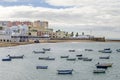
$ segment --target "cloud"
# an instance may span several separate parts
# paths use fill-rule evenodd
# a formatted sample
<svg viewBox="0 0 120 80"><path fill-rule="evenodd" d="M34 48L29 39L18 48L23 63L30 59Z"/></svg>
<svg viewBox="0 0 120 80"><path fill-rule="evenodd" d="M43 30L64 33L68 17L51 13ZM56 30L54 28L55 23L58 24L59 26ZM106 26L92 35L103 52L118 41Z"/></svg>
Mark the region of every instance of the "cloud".
<svg viewBox="0 0 120 80"><path fill-rule="evenodd" d="M58 6L101 6L101 7L110 5L111 7L111 5L115 6L116 4L120 3L119 0L56 0L58 1L54 0L44 0L45 2L51 5Z"/></svg>
<svg viewBox="0 0 120 80"><path fill-rule="evenodd" d="M120 26L120 21L119 23L120 17L120 4L119 0L83 0L48 0L44 0L48 5L57 6L63 6L68 8L61 8L57 9L41 7L33 7L32 5L26 6L12 6L6 7L0 6L0 19L3 20L37 20L37 19L41 20L45 20L49 21L50 27L52 27L56 29L56 31L58 27L59 28L64 30L68 30L72 31L73 30L77 32L80 31L90 31L90 30L94 31L98 34L99 31L105 33L105 31L110 33L114 32L115 35L119 34ZM71 7L66 7L69 6Z"/></svg>
<svg viewBox="0 0 120 80"><path fill-rule="evenodd" d="M120 10L112 9L99 9L91 7L75 7L62 9L58 9L46 8L40 7L24 6L12 6L6 7L0 6L0 12L1 10L0 16L1 14L1 19L18 19L16 20L23 19L33 20L38 19L47 20L51 23L67 24L72 25L76 24L81 25L86 25L97 26L95 25L104 26L118 26L120 25L119 21L120 17Z"/></svg>
<svg viewBox="0 0 120 80"><path fill-rule="evenodd" d="M0 1L7 2L17 2L19 0L2 0Z"/></svg>

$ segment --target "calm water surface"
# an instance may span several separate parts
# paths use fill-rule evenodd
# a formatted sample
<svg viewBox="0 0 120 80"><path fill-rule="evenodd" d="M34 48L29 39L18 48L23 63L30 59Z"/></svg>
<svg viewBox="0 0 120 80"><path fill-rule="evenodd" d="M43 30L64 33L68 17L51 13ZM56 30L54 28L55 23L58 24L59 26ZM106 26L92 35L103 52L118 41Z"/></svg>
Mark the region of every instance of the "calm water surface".
<svg viewBox="0 0 120 80"><path fill-rule="evenodd" d="M120 53L116 52L115 50L120 48L120 43L115 42L105 42L107 43L101 42L74 42L70 43L66 42L64 43L44 43L36 44L24 45L13 47L8 47L0 48L0 60L1 58L0 65L0 80L120 80ZM93 70L96 69L95 64L98 62L109 62L113 63L113 65L112 67L107 69L105 74L93 74ZM61 59L60 56L64 55L68 55L72 58L75 58L77 54L83 54L84 57L94 58L93 59L91 62L81 61L83 60L70 61L66 61L66 59ZM25 55L24 58L25 59L15 59L9 62L3 62L2 60L4 57L5 59L8 54L13 55ZM74 69L73 74L71 75L58 75L56 70L58 70L59 69ZM44 54L35 54L32 52L33 50L40 51L43 49L41 48L51 48L51 51L47 52ZM38 60L38 56L39 58L40 56L44 57L48 56L56 58L55 59L55 61L52 61ZM97 51L105 48L110 48L114 51L111 53L100 53ZM44 70L38 69L37 71L36 66L43 65L48 66L48 69ZM101 56L107 56L110 55L110 59L108 60L102 60L98 58ZM89 51L84 51L84 49L92 49L95 51L87 52ZM73 52L69 52L70 49L74 49L77 51Z"/></svg>

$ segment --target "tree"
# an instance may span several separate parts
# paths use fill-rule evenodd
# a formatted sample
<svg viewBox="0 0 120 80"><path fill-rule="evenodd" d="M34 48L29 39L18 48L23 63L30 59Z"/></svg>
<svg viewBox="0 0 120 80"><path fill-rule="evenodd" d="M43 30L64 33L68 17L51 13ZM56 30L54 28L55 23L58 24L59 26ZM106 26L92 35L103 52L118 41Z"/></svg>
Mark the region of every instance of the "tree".
<svg viewBox="0 0 120 80"><path fill-rule="evenodd" d="M79 36L78 31L75 36L78 37Z"/></svg>
<svg viewBox="0 0 120 80"><path fill-rule="evenodd" d="M71 32L71 37L75 36L74 35L74 32Z"/></svg>
<svg viewBox="0 0 120 80"><path fill-rule="evenodd" d="M68 32L67 31L65 35L68 36Z"/></svg>

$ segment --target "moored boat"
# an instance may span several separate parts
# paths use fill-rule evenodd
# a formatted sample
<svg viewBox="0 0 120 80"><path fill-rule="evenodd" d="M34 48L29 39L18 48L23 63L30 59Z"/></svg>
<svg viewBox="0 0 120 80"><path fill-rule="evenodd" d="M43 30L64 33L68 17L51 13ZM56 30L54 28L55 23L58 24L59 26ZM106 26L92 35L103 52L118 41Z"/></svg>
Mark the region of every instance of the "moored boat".
<svg viewBox="0 0 120 80"><path fill-rule="evenodd" d="M112 67L113 63L100 63L96 64L97 69L98 68L102 68L107 69L108 67Z"/></svg>
<svg viewBox="0 0 120 80"><path fill-rule="evenodd" d="M13 56L9 55L7 56L11 59L23 59L24 55L18 56Z"/></svg>
<svg viewBox="0 0 120 80"><path fill-rule="evenodd" d="M36 69L47 69L49 67L47 66L36 66Z"/></svg>
<svg viewBox="0 0 120 80"><path fill-rule="evenodd" d="M78 54L78 55L75 56L77 57L82 57L82 54Z"/></svg>
<svg viewBox="0 0 120 80"><path fill-rule="evenodd" d="M70 56L66 55L68 56L59 56L62 58L68 58Z"/></svg>
<svg viewBox="0 0 120 80"><path fill-rule="evenodd" d="M120 49L116 49L117 52L120 52Z"/></svg>
<svg viewBox="0 0 120 80"><path fill-rule="evenodd" d="M69 52L75 52L75 50L69 50Z"/></svg>
<svg viewBox="0 0 120 80"><path fill-rule="evenodd" d="M109 48L107 48L103 50L99 50L98 52L107 53L112 53L112 50Z"/></svg>
<svg viewBox="0 0 120 80"><path fill-rule="evenodd" d="M40 57L37 59L41 60L45 60L49 57Z"/></svg>
<svg viewBox="0 0 120 80"><path fill-rule="evenodd" d="M99 59L109 59L110 57L111 56L108 56L104 57L99 57Z"/></svg>
<svg viewBox="0 0 120 80"><path fill-rule="evenodd" d="M43 53L44 55L45 51L34 51L32 52L36 54Z"/></svg>
<svg viewBox="0 0 120 80"><path fill-rule="evenodd" d="M71 70L57 70L58 72L58 74L72 74L73 69Z"/></svg>
<svg viewBox="0 0 120 80"><path fill-rule="evenodd" d="M105 73L107 71L104 69L97 69L92 71L94 72L92 73Z"/></svg>
<svg viewBox="0 0 120 80"><path fill-rule="evenodd" d="M92 58L83 58L83 61L92 61Z"/></svg>
<svg viewBox="0 0 120 80"><path fill-rule="evenodd" d="M65 60L70 61L75 61L77 59L75 58L68 58Z"/></svg>
<svg viewBox="0 0 120 80"><path fill-rule="evenodd" d="M82 57L78 57L78 60L82 60L84 58Z"/></svg>
<svg viewBox="0 0 120 80"><path fill-rule="evenodd" d="M99 65L107 66L108 67L112 67L113 63L102 63Z"/></svg>
<svg viewBox="0 0 120 80"><path fill-rule="evenodd" d="M55 60L55 58L52 58L48 57L44 60Z"/></svg>
<svg viewBox="0 0 120 80"><path fill-rule="evenodd" d="M2 59L2 61L11 61L13 59L9 58L6 58Z"/></svg>
<svg viewBox="0 0 120 80"><path fill-rule="evenodd" d="M44 51L50 51L52 49L48 48L43 48Z"/></svg>
<svg viewBox="0 0 120 80"><path fill-rule="evenodd" d="M94 51L91 49L85 49L85 51Z"/></svg>
<svg viewBox="0 0 120 80"><path fill-rule="evenodd" d="M96 65L97 68L101 68L106 69L108 68L108 66L102 65Z"/></svg>

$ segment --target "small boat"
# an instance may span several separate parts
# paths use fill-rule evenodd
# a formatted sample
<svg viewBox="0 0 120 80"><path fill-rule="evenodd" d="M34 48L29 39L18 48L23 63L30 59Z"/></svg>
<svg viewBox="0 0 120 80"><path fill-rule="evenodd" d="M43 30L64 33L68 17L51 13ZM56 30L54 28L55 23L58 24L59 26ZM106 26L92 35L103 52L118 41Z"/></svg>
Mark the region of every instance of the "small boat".
<svg viewBox="0 0 120 80"><path fill-rule="evenodd" d="M107 53L112 53L112 50L109 48L107 48L103 50L99 50L98 52Z"/></svg>
<svg viewBox="0 0 120 80"><path fill-rule="evenodd" d="M117 52L120 52L120 49L116 49Z"/></svg>
<svg viewBox="0 0 120 80"><path fill-rule="evenodd" d="M12 59L23 59L24 55L18 56L12 56L8 55L9 58Z"/></svg>
<svg viewBox="0 0 120 80"><path fill-rule="evenodd" d="M45 60L49 58L47 57L40 57L37 59L41 60Z"/></svg>
<svg viewBox="0 0 120 80"><path fill-rule="evenodd" d="M43 48L44 51L50 51L52 49L48 48Z"/></svg>
<svg viewBox="0 0 120 80"><path fill-rule="evenodd" d="M84 57L80 56L82 57L78 57L78 60L88 59L88 57Z"/></svg>
<svg viewBox="0 0 120 80"><path fill-rule="evenodd" d="M68 58L65 60L70 61L75 61L77 59L75 58Z"/></svg>
<svg viewBox="0 0 120 80"><path fill-rule="evenodd" d="M94 72L92 73L105 73L107 71L104 69L97 69L92 71Z"/></svg>
<svg viewBox="0 0 120 80"><path fill-rule="evenodd" d="M69 50L69 52L75 52L75 50Z"/></svg>
<svg viewBox="0 0 120 80"><path fill-rule="evenodd" d="M58 74L72 74L73 69L71 70L57 70L58 72Z"/></svg>
<svg viewBox="0 0 120 80"><path fill-rule="evenodd" d="M101 65L96 65L97 68L107 69L108 67L109 66Z"/></svg>
<svg viewBox="0 0 120 80"><path fill-rule="evenodd" d="M99 59L109 59L110 57L111 56L108 56L104 57L99 57Z"/></svg>
<svg viewBox="0 0 120 80"><path fill-rule="evenodd" d="M92 61L91 57L90 59L88 58L87 58L83 58L83 61Z"/></svg>
<svg viewBox="0 0 120 80"><path fill-rule="evenodd" d="M82 60L84 58L82 57L78 57L78 60Z"/></svg>
<svg viewBox="0 0 120 80"><path fill-rule="evenodd" d="M98 68L102 68L107 69L108 67L112 67L113 63L100 63L96 64L97 69Z"/></svg>
<svg viewBox="0 0 120 80"><path fill-rule="evenodd" d="M113 63L102 63L98 65L108 66L106 67L112 67Z"/></svg>
<svg viewBox="0 0 120 80"><path fill-rule="evenodd" d="M61 56L61 58L68 58L70 56Z"/></svg>
<svg viewBox="0 0 120 80"><path fill-rule="evenodd" d="M47 69L49 67L47 66L36 66L36 69Z"/></svg>
<svg viewBox="0 0 120 80"><path fill-rule="evenodd" d="M85 49L85 51L94 51L91 49Z"/></svg>
<svg viewBox="0 0 120 80"><path fill-rule="evenodd" d="M33 53L38 54L39 53L43 53L44 55L45 51L33 51Z"/></svg>
<svg viewBox="0 0 120 80"><path fill-rule="evenodd" d="M76 57L82 57L82 54L78 54L80 55L76 55Z"/></svg>
<svg viewBox="0 0 120 80"><path fill-rule="evenodd" d="M2 61L11 61L13 59L9 58L4 58L6 59L2 59Z"/></svg>
<svg viewBox="0 0 120 80"><path fill-rule="evenodd" d="M55 58L52 58L48 57L44 60L55 60Z"/></svg>

